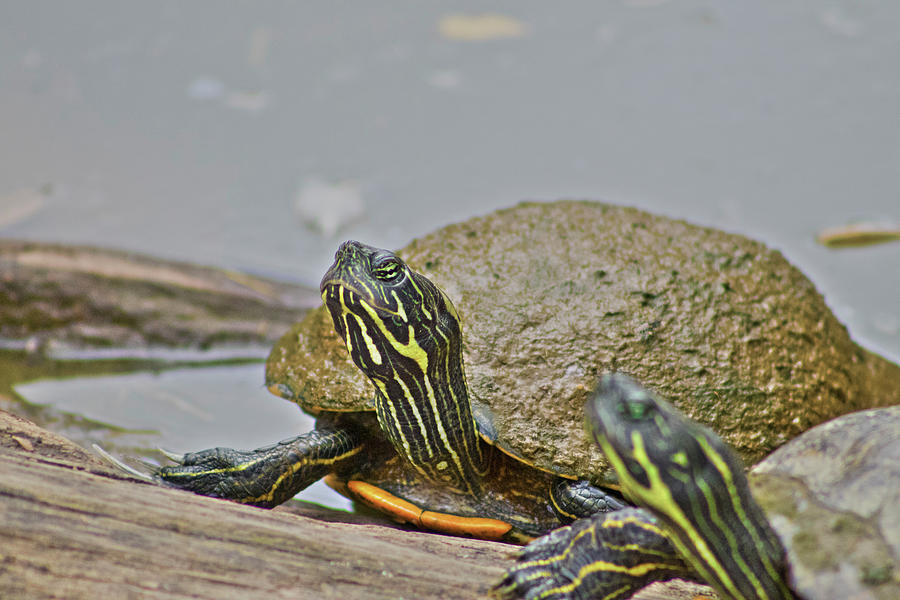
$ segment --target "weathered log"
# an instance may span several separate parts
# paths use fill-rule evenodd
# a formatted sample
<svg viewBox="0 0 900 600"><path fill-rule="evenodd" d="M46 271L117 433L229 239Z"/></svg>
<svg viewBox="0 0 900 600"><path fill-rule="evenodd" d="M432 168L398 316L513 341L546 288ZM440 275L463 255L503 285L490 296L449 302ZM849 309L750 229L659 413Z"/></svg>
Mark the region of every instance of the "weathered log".
<svg viewBox="0 0 900 600"><path fill-rule="evenodd" d="M335 598L374 599L378 598L443 599L483 597L511 562L512 546L399 529L366 517L329 510L298 502L269 511L172 490L130 479L65 439L15 416L0 413L0 598ZM670 589L643 593L645 600L687 597Z"/></svg>
<svg viewBox="0 0 900 600"><path fill-rule="evenodd" d="M197 496L128 480L47 432L22 430L21 423L6 423L0 471L0 597L123 598L132 597L275 598L471 598L483 593L500 575L510 552L511 546L392 529L372 524L330 522L301 515L297 509L262 510Z"/></svg>
<svg viewBox="0 0 900 600"><path fill-rule="evenodd" d="M256 345L264 350L307 310L321 303L318 290L226 270L158 259L135 253L113 250L0 239L0 337L11 339L37 339L44 345L58 343L78 347L121 347L140 348L152 346L207 348L229 344Z"/></svg>

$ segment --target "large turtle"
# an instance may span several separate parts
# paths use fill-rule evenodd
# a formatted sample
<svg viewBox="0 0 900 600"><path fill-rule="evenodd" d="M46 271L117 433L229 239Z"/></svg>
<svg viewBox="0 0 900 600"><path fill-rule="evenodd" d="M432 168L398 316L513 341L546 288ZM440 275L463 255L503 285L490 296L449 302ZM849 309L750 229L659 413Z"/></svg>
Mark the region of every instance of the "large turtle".
<svg viewBox="0 0 900 600"><path fill-rule="evenodd" d="M321 285L326 307L312 312L274 347L267 365L268 387L318 417L315 430L270 447L244 453L222 448L184 455L180 465L162 468L157 475L169 485L261 506L274 506L324 475L340 490L421 527L518 542L549 530L574 517L619 507L615 474L581 429L582 407L600 372L623 369L672 397L684 411L716 428L748 460L755 460L803 430L833 416L868 406L870 398L900 400L885 379L898 376L897 367L853 345L810 282L776 253L751 240L632 210L587 202L527 204L448 227L412 243L398 255L353 242L343 243Z"/></svg>
<svg viewBox="0 0 900 600"><path fill-rule="evenodd" d="M649 583L678 577L708 582L722 599L765 600L854 598L859 600L896 599L900 593L897 519L900 514L897 458L900 446L900 406L854 413L812 429L766 459L748 480L740 460L714 432L681 414L672 404L622 374L606 374L586 406L587 427L618 473L625 496L639 506L592 516L546 535L521 550L518 562L492 592L503 599L581 600L623 598Z"/></svg>

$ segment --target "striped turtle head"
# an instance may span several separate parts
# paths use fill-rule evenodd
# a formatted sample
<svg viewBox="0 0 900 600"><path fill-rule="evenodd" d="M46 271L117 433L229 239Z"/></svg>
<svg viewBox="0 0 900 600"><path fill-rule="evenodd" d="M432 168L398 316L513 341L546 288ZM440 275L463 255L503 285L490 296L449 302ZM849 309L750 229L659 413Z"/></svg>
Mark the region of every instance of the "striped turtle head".
<svg viewBox="0 0 900 600"><path fill-rule="evenodd" d="M630 494L628 487L651 488L651 476L647 471L658 469L681 475L669 483L678 489L689 486L711 466L702 449L707 446L726 459L730 470L744 473L738 458L715 433L702 425L687 418L670 403L623 374L613 373L602 376L596 395L588 402L587 410L590 429L595 440L610 460L618 459L626 477L632 485L623 485L623 490Z"/></svg>
<svg viewBox="0 0 900 600"><path fill-rule="evenodd" d="M440 289L425 277L409 268L395 253L348 240L340 246L335 255L335 261L323 277L320 288L324 302L331 315L336 331L344 341L354 363L371 379L385 380L394 376L389 357L414 353L425 353L414 358L421 362L454 351L459 354L461 336L457 314L453 306Z"/></svg>
<svg viewBox="0 0 900 600"><path fill-rule="evenodd" d="M724 597L742 599L772 599L793 598L785 581L785 552L759 506L753 500L741 461L733 451L711 430L689 419L668 402L624 375L610 373L602 378L596 393L586 404L588 428L616 471L624 494L636 504L651 511L667 526L678 549L696 571Z"/></svg>
<svg viewBox="0 0 900 600"><path fill-rule="evenodd" d="M468 399L463 365L461 331L458 315L448 297L427 278L411 269L394 253L351 241L341 245L335 256L335 262L324 276L320 288L337 332L344 341L353 361L368 377L375 387L375 408L380 425L398 452L421 474L433 481L467 493L477 493L483 473L483 457Z"/></svg>

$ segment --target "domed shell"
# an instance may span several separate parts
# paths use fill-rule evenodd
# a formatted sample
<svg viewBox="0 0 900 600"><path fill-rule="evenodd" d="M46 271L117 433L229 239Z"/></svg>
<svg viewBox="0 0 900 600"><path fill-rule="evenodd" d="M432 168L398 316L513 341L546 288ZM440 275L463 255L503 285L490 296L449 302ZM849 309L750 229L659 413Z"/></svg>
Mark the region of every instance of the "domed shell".
<svg viewBox="0 0 900 600"><path fill-rule="evenodd" d="M411 243L397 254L447 292L462 318L465 364L471 400L483 434L504 450L544 470L602 481L608 463L583 431L583 407L601 372L622 370L671 400L686 414L713 427L749 462L754 462L799 433L834 416L878 404L900 403L900 368L856 346L810 282L778 253L746 238L631 209L592 202L563 201L554 203L527 203L440 229ZM274 391L312 412L372 409L373 387L351 362L325 309L314 310L273 348L267 366L267 380Z"/></svg>

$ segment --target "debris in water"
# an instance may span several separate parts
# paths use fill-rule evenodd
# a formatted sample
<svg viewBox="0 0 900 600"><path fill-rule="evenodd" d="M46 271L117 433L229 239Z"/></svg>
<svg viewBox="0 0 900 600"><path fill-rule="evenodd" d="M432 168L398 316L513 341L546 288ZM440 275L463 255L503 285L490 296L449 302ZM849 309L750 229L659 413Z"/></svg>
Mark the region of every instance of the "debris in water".
<svg viewBox="0 0 900 600"><path fill-rule="evenodd" d="M896 224L874 223L857 223L849 225L825 229L818 234L817 241L824 246L831 248L843 248L864 246L900 240L900 227Z"/></svg>
<svg viewBox="0 0 900 600"><path fill-rule="evenodd" d="M831 7L824 10L820 15L820 21L828 31L844 37L857 37L863 30L863 25L845 14L839 8Z"/></svg>
<svg viewBox="0 0 900 600"><path fill-rule="evenodd" d="M252 67L258 69L264 67L270 54L273 36L271 28L259 26L252 30L249 38L247 62Z"/></svg>
<svg viewBox="0 0 900 600"><path fill-rule="evenodd" d="M350 224L362 218L365 213L365 208L360 185L355 181L326 182L316 178L309 178L302 183L296 195L295 204L296 213L306 226L330 238Z"/></svg>
<svg viewBox="0 0 900 600"><path fill-rule="evenodd" d="M200 76L188 84L186 91L187 95L190 99L201 101L212 100L221 98L225 92L225 86L223 82L215 78L204 76Z"/></svg>
<svg viewBox="0 0 900 600"><path fill-rule="evenodd" d="M242 91L231 91L226 94L224 101L224 105L229 108L238 110L242 110L252 114L256 114L268 108L270 101L269 94L265 91L248 92Z"/></svg>
<svg viewBox="0 0 900 600"><path fill-rule="evenodd" d="M434 87L445 89L452 89L457 88L461 85L462 77L459 70L449 69L432 72L427 78L427 82Z"/></svg>
<svg viewBox="0 0 900 600"><path fill-rule="evenodd" d="M493 13L484 13L486 14L472 15L456 14L443 16L440 20L438 26L439 33L443 38L455 41L482 41L521 37L527 33L529 28L522 22L512 17Z"/></svg>

